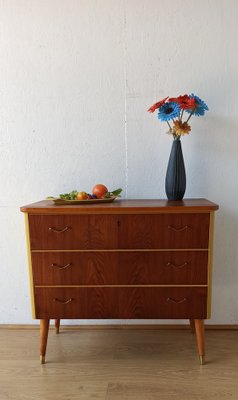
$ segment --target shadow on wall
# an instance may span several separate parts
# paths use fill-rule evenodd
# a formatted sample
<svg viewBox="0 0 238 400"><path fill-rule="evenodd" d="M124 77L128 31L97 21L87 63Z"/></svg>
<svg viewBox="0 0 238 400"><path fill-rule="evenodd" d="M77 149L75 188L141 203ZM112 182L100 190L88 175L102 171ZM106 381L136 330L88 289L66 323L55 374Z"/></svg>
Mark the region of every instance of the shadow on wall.
<svg viewBox="0 0 238 400"><path fill-rule="evenodd" d="M220 285L226 285L228 287L238 281L238 267L237 269L238 261L238 214L234 214L231 210L227 208L223 208L220 203L220 208L215 217L215 227L214 248L213 271L214 283Z"/></svg>

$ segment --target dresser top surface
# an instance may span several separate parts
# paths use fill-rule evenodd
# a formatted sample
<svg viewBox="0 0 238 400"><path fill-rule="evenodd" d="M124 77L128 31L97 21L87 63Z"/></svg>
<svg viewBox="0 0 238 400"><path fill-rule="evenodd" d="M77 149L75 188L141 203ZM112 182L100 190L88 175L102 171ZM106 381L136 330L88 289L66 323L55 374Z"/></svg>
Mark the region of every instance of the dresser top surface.
<svg viewBox="0 0 238 400"><path fill-rule="evenodd" d="M163 199L116 199L113 203L90 204L86 203L82 205L55 205L52 200L44 200L20 207L21 212L35 214L108 214L149 213L168 213L172 212L176 213L195 212L208 212L217 210L219 208L217 204L201 198L202 199L189 199L170 201Z"/></svg>

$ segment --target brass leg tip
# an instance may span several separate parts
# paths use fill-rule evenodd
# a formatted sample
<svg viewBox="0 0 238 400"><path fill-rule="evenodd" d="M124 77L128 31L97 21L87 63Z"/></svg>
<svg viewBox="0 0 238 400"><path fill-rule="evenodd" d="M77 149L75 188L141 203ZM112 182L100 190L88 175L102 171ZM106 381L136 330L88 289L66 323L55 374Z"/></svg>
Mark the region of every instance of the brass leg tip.
<svg viewBox="0 0 238 400"><path fill-rule="evenodd" d="M45 364L45 356L40 356L40 362L41 364Z"/></svg>
<svg viewBox="0 0 238 400"><path fill-rule="evenodd" d="M205 356L204 355L200 355L199 357L200 361L200 364L203 365L205 364Z"/></svg>

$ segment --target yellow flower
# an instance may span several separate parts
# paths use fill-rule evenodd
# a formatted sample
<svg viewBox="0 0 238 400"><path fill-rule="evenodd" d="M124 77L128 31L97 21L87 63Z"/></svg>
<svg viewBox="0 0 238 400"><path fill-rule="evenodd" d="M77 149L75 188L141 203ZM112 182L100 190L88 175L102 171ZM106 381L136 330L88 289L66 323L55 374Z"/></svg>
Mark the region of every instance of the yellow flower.
<svg viewBox="0 0 238 400"><path fill-rule="evenodd" d="M174 120L174 125L172 129L172 133L177 136L179 136L187 134L191 131L191 127L190 126L187 122L183 122L180 120L176 120L175 122Z"/></svg>

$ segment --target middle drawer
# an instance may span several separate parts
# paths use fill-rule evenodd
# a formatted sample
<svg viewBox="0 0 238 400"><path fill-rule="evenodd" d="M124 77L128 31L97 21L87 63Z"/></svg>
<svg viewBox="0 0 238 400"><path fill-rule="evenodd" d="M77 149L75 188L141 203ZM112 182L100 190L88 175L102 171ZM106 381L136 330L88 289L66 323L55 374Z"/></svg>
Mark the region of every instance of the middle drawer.
<svg viewBox="0 0 238 400"><path fill-rule="evenodd" d="M108 252L102 251L92 252L88 252L32 252L32 259L33 277L34 285L115 285L160 284L164 285L181 284L207 284L207 275L208 251L134 251Z"/></svg>

